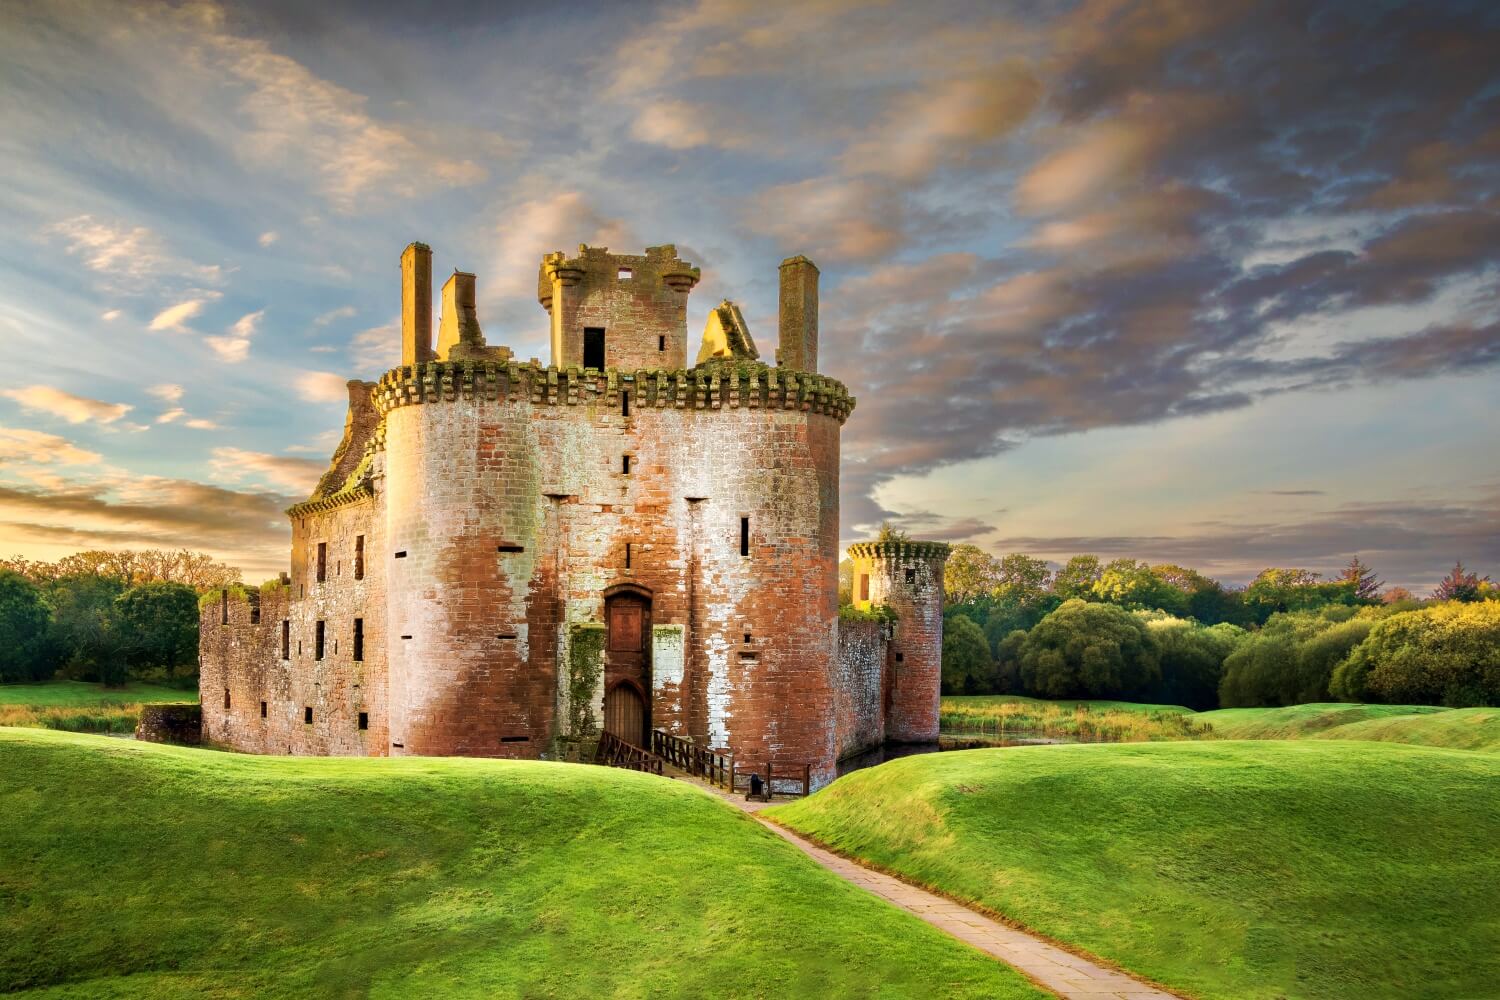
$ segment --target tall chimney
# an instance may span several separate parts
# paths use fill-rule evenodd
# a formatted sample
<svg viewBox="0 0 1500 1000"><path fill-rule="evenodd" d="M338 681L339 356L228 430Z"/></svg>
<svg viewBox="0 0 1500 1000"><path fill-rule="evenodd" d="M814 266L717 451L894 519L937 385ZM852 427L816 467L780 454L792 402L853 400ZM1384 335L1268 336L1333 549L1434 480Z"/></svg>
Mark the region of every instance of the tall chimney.
<svg viewBox="0 0 1500 1000"><path fill-rule="evenodd" d="M817 371L818 331L818 268L804 256L799 255L785 260L780 265L779 345L776 356L778 367L812 373Z"/></svg>
<svg viewBox="0 0 1500 1000"><path fill-rule="evenodd" d="M401 324L402 346L402 365L407 366L433 361L431 321L431 248L425 244L414 241L406 247L401 257L402 283L402 307Z"/></svg>
<svg viewBox="0 0 1500 1000"><path fill-rule="evenodd" d="M458 360L453 355L453 349L461 344L476 348L483 348L486 344L477 319L476 302L476 279L475 274L455 271L441 289L441 316L436 355L439 360Z"/></svg>

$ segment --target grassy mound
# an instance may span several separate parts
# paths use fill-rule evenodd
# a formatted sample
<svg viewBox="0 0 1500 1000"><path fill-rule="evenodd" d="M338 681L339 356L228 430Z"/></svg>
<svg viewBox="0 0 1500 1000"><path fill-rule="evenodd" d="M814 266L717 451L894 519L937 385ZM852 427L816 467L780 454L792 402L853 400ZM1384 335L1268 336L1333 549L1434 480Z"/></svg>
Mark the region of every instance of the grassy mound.
<svg viewBox="0 0 1500 1000"><path fill-rule="evenodd" d="M0 726L25 726L77 732L112 733L127 733L135 731L143 703L195 702L199 699L196 691L133 682L121 688L106 688L98 684L76 681L55 681L37 684L0 685Z"/></svg>
<svg viewBox="0 0 1500 1000"><path fill-rule="evenodd" d="M1197 718L1210 724L1215 735L1228 739L1295 739L1322 735L1335 728L1351 723L1383 718L1441 713L1449 710L1442 707L1336 703L1310 703L1301 705L1273 708L1233 708L1197 713Z"/></svg>
<svg viewBox="0 0 1500 1000"><path fill-rule="evenodd" d="M690 787L642 775L588 766L453 759L318 759L260 758L26 729L0 730L0 992L31 989L38 996L622 997L683 996L1042 997L1016 973L837 879L734 809Z"/></svg>
<svg viewBox="0 0 1500 1000"><path fill-rule="evenodd" d="M1213 741L978 750L910 757L848 775L813 797L774 809L766 815L834 847L994 911L1140 973L1205 998L1472 998L1494 995L1500 974L1500 851L1500 756L1379 743Z"/></svg>

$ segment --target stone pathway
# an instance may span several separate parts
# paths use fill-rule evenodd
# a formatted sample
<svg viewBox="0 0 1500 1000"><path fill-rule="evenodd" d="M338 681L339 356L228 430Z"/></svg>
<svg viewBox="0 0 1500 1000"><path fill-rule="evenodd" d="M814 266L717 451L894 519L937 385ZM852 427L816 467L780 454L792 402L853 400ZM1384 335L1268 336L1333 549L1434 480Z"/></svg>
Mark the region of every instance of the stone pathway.
<svg viewBox="0 0 1500 1000"><path fill-rule="evenodd" d="M1042 987L1068 1000L1181 1000L1177 996L1066 951L1042 939L1007 926L951 900L859 864L820 847L782 827L756 816L758 821L825 868L853 884L914 915L950 935L1018 969ZM769 804L749 802L678 772L675 776L693 781L752 815Z"/></svg>

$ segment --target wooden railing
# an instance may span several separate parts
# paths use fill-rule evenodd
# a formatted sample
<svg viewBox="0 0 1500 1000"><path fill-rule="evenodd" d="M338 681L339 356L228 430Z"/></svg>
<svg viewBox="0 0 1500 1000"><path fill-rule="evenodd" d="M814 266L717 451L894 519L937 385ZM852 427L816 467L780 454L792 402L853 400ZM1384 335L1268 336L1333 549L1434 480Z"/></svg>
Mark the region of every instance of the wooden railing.
<svg viewBox="0 0 1500 1000"><path fill-rule="evenodd" d="M728 753L700 747L688 740L658 729L652 732L652 749L655 754L674 766L692 775L704 778L711 784L728 789L731 785L733 770L732 756Z"/></svg>
<svg viewBox="0 0 1500 1000"><path fill-rule="evenodd" d="M624 741L609 732L603 732L600 737L596 752L595 764L618 767L659 775L663 774L663 759L651 752Z"/></svg>
<svg viewBox="0 0 1500 1000"><path fill-rule="evenodd" d="M750 778L751 774L760 774L769 801L769 796L800 797L810 794L810 764L788 764L740 765L736 763L732 766L730 792L749 791L751 787Z"/></svg>

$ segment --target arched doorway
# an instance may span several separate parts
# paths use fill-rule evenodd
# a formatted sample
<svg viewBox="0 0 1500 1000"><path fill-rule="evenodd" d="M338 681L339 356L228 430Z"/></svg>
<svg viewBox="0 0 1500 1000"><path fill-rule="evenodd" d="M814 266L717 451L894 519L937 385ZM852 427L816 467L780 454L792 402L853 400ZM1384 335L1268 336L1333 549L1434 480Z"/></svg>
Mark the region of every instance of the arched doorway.
<svg viewBox="0 0 1500 1000"><path fill-rule="evenodd" d="M610 588L605 595L605 614L607 629L605 673L605 730L635 746L648 747L651 721L650 690L649 637L651 633L651 593L637 585L626 584Z"/></svg>
<svg viewBox="0 0 1500 1000"><path fill-rule="evenodd" d="M605 731L636 746L644 746L646 727L645 704L638 687L628 681L620 681L610 688L605 697Z"/></svg>

